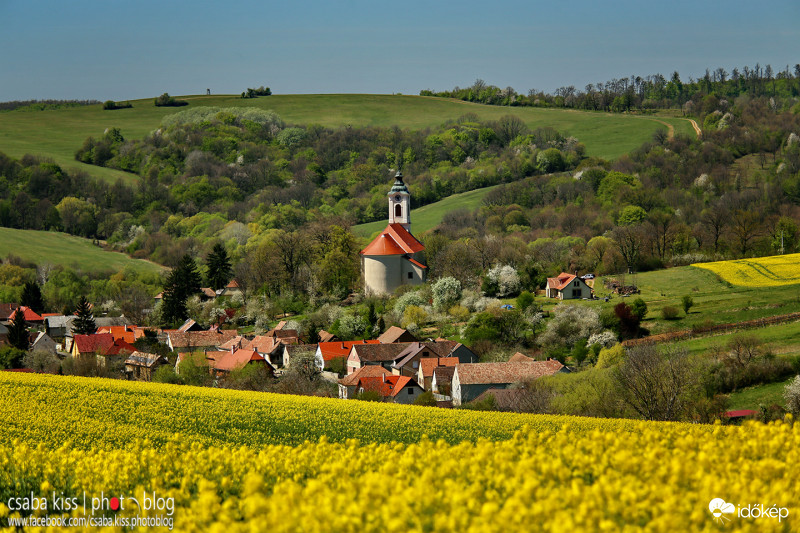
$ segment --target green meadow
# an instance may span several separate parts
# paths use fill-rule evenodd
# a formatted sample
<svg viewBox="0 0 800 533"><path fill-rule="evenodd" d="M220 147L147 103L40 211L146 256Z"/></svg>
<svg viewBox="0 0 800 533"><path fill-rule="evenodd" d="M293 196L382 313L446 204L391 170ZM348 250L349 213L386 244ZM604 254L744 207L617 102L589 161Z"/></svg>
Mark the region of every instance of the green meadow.
<svg viewBox="0 0 800 533"><path fill-rule="evenodd" d="M0 227L0 257L5 257L11 254L38 264L47 263L75 268L87 271L117 272L126 268L138 271L159 271L163 268L151 262L132 258L122 253L107 251L96 245L90 240L61 233L29 230L22 230Z"/></svg>
<svg viewBox="0 0 800 533"><path fill-rule="evenodd" d="M488 192L497 186L492 186L453 195L434 203L415 209L411 210L412 231L419 235L440 224L445 214L452 211L460 209L473 210L481 205L484 198ZM387 223L385 220L356 225L352 229L355 234L362 237L371 237L385 228Z"/></svg>
<svg viewBox="0 0 800 533"><path fill-rule="evenodd" d="M655 131L671 125L677 134L694 134L688 120L669 117L651 117L567 110L489 106L453 100L421 96L335 94L329 95L283 95L246 99L231 95L177 97L190 102L190 106L255 107L275 111L289 124L320 124L327 127L352 126L397 126L401 128L421 129L435 126L473 112L482 120L494 120L508 114L519 116L531 128L550 126L567 135L575 136L586 145L588 155L614 159L630 151L651 138ZM121 178L128 183L138 178L129 173L83 164L74 160L74 153L88 136L100 137L107 128L118 127L127 139L138 139L158 128L162 117L187 108L155 107L152 98L131 101L134 108L104 111L101 104L45 111L14 111L0 113L0 151L17 158L25 154L45 156L66 168L83 170L94 176L113 181Z"/></svg>

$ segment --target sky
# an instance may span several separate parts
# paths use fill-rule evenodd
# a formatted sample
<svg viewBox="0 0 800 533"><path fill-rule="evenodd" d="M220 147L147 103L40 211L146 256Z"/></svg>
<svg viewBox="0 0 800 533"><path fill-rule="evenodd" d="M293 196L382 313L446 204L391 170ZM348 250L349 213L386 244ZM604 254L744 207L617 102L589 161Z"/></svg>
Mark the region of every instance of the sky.
<svg viewBox="0 0 800 533"><path fill-rule="evenodd" d="M487 0L386 2L379 0L296 1L238 0L227 2L168 0L0 0L0 101L39 99L72 99L123 100L153 97L168 91L171 95L204 94L207 87L215 94L239 94L248 87L269 86L275 94L347 93L418 94L422 89L444 90L471 85L478 78L501 87L511 86L523 94L533 89L551 92L562 86L603 82L615 78L678 71L684 81L702 76L705 70L771 64L776 72L800 62L800 3L795 0L740 1L676 0L666 2L509 0L493 4Z"/></svg>

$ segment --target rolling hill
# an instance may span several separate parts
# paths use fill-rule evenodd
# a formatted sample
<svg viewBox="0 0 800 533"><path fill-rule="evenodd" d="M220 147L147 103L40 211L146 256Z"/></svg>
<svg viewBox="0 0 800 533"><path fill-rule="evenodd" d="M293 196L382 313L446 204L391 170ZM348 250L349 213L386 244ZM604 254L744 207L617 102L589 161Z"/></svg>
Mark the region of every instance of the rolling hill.
<svg viewBox="0 0 800 533"><path fill-rule="evenodd" d="M493 120L508 114L519 116L532 128L550 126L567 135L575 136L586 145L588 155L612 159L628 152L650 138L657 129L673 126L675 133L694 134L691 125L686 119L663 117L655 118L568 110L489 106L439 98L417 96L340 94L336 95L277 95L245 100L233 95L179 97L195 105L228 107L232 106L255 107L276 111L287 123L302 124L315 123L330 127L346 126L397 126L401 128L419 129L434 126L468 113L476 113L481 119ZM80 169L94 176L113 181L120 179L130 183L138 179L134 174L83 164L74 160L74 153L88 136L100 137L108 127L119 127L126 138L138 139L157 128L163 116L186 108L155 107L152 99L131 101L133 108L108 111L97 105L42 111L16 111L0 113L0 151L17 158L27 153L49 157L66 168Z"/></svg>
<svg viewBox="0 0 800 533"><path fill-rule="evenodd" d="M107 271L116 272L129 267L137 271L159 271L163 268L152 262L132 258L122 253L107 251L93 244L91 240L62 233L28 230L22 230L0 227L0 257L6 257L9 253L28 261L73 267L88 271Z"/></svg>

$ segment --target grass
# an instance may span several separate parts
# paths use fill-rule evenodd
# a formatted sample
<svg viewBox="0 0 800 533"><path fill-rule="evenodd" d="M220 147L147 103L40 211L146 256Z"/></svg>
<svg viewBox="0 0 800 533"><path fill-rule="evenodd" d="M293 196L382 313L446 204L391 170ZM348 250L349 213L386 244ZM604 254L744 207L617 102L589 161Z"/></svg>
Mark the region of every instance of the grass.
<svg viewBox="0 0 800 533"><path fill-rule="evenodd" d="M303 124L315 123L330 127L351 126L397 126L404 128L419 129L436 126L467 113L475 113L483 120L495 120L507 114L519 115L530 128L550 126L567 135L575 136L586 145L588 155L614 159L630 151L651 138L656 129L666 128L662 122L672 125L677 133L692 133L687 120L667 117L652 118L639 116L565 110L488 106L440 98L396 95L277 95L246 100L234 95L207 96L182 96L190 105L258 107L275 111L288 123ZM155 107L152 98L132 101L133 108L104 112L101 104L46 111L17 111L0 113L0 151L17 158L27 153L49 157L65 168L83 170L93 176L112 181L119 179L129 183L137 180L136 175L81 163L74 160L74 153L88 136L100 137L106 128L119 127L126 139L138 139L158 128L162 117L186 108Z"/></svg>
<svg viewBox="0 0 800 533"><path fill-rule="evenodd" d="M473 210L481 205L484 198L488 192L497 186L492 186L453 195L434 203L415 209L411 210L412 231L418 235L439 225L445 215L449 212L459 209ZM372 222L357 225L352 228L356 235L363 237L370 237L386 228L386 220Z"/></svg>
<svg viewBox="0 0 800 533"><path fill-rule="evenodd" d="M628 302L637 297L644 299L648 306L648 314L643 324L653 334L711 324L731 323L800 311L800 285L793 285L770 287L741 287L725 282L711 271L691 266L687 266L625 276L626 285L637 285L641 291L640 295L623 299L614 295L608 303L594 301L588 304L600 307L613 306L622 301ZM661 308L669 305L681 309L678 320L664 320L661 316ZM693 297L694 305L687 316L682 312L681 299L685 294ZM601 297L609 294L602 281L616 276L606 276L597 280L595 287L596 294Z"/></svg>
<svg viewBox="0 0 800 533"><path fill-rule="evenodd" d="M775 404L785 408L785 401L783 397L784 389L794 378L791 378L786 381L750 387L741 390L731 394L729 409L732 410L749 409L758 410L761 405L768 407Z"/></svg>
<svg viewBox="0 0 800 533"><path fill-rule="evenodd" d="M161 267L151 262L132 258L122 253L107 251L93 244L90 240L61 233L5 228L0 228L0 258L12 254L18 256L24 260L34 262L38 264L47 263L81 269L85 271L110 271L117 272L126 268L132 269L138 272L145 271L160 271Z"/></svg>
<svg viewBox="0 0 800 533"><path fill-rule="evenodd" d="M735 335L752 335L757 337L774 353L780 355L800 355L800 322L780 324L728 333L675 342L676 346L686 348L689 354L700 354L712 352L717 348L726 346Z"/></svg>

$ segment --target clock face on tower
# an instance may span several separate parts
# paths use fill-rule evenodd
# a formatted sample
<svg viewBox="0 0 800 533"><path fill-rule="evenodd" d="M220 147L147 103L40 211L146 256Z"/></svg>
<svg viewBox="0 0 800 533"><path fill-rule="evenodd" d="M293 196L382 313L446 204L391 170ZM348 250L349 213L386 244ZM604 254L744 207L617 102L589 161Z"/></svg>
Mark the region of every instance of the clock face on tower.
<svg viewBox="0 0 800 533"><path fill-rule="evenodd" d="M395 197L395 201L399 202L401 198L399 195L396 195Z"/></svg>

